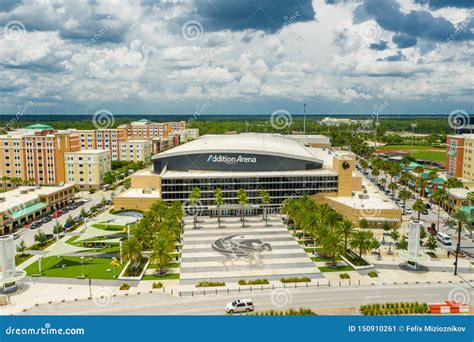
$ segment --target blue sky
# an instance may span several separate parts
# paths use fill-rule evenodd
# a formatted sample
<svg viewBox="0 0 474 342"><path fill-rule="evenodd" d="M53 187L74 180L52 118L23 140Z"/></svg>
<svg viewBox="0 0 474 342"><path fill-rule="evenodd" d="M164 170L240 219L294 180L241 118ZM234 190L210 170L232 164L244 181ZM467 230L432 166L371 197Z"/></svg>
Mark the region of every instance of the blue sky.
<svg viewBox="0 0 474 342"><path fill-rule="evenodd" d="M307 112L316 114L363 113L370 114L383 104L383 114L398 113L448 113L458 108L473 113L473 82L474 2L470 0L239 0L162 1L138 0L23 1L1 0L0 5L0 113L16 113L28 103L28 113L53 113L60 114L93 113L103 108L118 114L130 113L147 114L173 113L232 114L270 113L280 109L301 114L303 102L307 103Z"/></svg>

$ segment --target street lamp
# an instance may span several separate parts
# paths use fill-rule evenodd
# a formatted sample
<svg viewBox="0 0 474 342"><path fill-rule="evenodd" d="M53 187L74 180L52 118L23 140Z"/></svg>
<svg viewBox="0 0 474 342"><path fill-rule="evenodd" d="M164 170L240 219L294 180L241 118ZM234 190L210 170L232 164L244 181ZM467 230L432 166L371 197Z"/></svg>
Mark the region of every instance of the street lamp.
<svg viewBox="0 0 474 342"><path fill-rule="evenodd" d="M84 278L84 256L81 256L82 271L82 278Z"/></svg>
<svg viewBox="0 0 474 342"><path fill-rule="evenodd" d="M43 257L44 256L40 255L38 261L38 271L41 276L42 270L42 259Z"/></svg>

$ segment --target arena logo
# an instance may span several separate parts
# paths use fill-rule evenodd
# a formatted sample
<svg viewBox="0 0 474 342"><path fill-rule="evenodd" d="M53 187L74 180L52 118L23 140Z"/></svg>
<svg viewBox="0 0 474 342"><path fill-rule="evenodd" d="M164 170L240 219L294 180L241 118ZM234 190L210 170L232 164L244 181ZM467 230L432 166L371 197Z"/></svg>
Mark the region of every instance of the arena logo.
<svg viewBox="0 0 474 342"><path fill-rule="evenodd" d="M244 157L240 155L237 157L231 157L223 155L209 155L207 162L222 163L228 164L247 163L256 163L257 159L254 157Z"/></svg>

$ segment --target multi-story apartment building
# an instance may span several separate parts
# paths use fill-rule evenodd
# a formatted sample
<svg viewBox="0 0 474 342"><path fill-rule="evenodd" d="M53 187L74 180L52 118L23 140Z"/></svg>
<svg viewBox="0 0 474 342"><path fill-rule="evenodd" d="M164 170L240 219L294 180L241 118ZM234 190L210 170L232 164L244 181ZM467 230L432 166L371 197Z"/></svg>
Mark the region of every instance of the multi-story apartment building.
<svg viewBox="0 0 474 342"><path fill-rule="evenodd" d="M186 121L161 123L151 122L145 119L144 119L128 124L119 126L119 128L126 129L128 137L135 138L135 137L148 138L157 138L167 139L169 135L173 132L178 131L182 131L186 129Z"/></svg>
<svg viewBox="0 0 474 342"><path fill-rule="evenodd" d="M65 170L68 183L72 183L82 189L99 189L102 184L105 173L111 170L111 163L110 150L102 149L96 149L94 150L83 150L76 152L65 153Z"/></svg>
<svg viewBox="0 0 474 342"><path fill-rule="evenodd" d="M78 134L80 142L80 146L82 150L105 149L110 151L110 155L112 160L119 160L119 152L120 144L127 139L127 130L123 128L107 128L109 129L87 130L70 130Z"/></svg>
<svg viewBox="0 0 474 342"><path fill-rule="evenodd" d="M11 185L16 179L20 179L24 181L31 181L37 184L42 184L53 185L65 182L64 165L64 153L77 151L80 149L78 136L68 131L55 131L51 126L43 125L33 125L20 130L12 131L7 134L0 137L0 177L5 179L4 183Z"/></svg>
<svg viewBox="0 0 474 342"><path fill-rule="evenodd" d="M474 180L474 134L464 134L464 152L462 170L462 178L469 180Z"/></svg>
<svg viewBox="0 0 474 342"><path fill-rule="evenodd" d="M461 135L448 135L446 143L446 159L445 168L448 175L456 177L462 177L463 172L464 154L464 142L465 138Z"/></svg>
<svg viewBox="0 0 474 342"><path fill-rule="evenodd" d="M120 160L137 162L142 161L144 162L150 160L152 155L152 140L148 139L131 139L126 141L125 141L120 144L120 154L119 156Z"/></svg>

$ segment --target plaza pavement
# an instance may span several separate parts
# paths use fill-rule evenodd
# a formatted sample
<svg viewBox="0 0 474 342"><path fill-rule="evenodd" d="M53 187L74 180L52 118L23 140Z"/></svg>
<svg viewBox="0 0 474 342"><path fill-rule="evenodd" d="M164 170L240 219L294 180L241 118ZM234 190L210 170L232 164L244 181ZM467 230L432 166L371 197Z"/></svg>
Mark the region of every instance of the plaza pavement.
<svg viewBox="0 0 474 342"><path fill-rule="evenodd" d="M240 280L260 279L277 280L288 277L307 277L323 284L327 283L324 277L290 233L280 220L279 216L270 216L267 226L261 216L246 217L244 228L239 217L226 217L222 219L222 228L218 227L217 218L200 217L196 230L193 225L193 217L186 217L185 221L181 259L180 278L180 285L186 285L195 284L201 281L217 281L229 283L236 283ZM229 236L235 236L239 240L250 239L255 247L260 244L269 244L272 249L252 254L247 257L238 257L234 255L226 256L213 249L212 245L218 240Z"/></svg>

